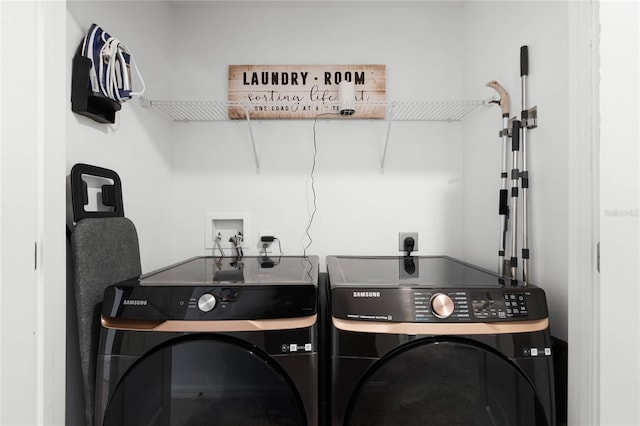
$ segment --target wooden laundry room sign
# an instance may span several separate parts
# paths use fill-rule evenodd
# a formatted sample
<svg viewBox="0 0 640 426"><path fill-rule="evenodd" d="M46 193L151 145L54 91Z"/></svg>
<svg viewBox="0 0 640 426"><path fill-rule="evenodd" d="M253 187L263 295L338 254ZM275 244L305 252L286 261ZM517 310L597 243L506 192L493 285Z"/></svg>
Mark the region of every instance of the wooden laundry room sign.
<svg viewBox="0 0 640 426"><path fill-rule="evenodd" d="M250 119L305 119L314 118L321 114L331 114L322 117L329 118L340 118L341 102L346 101L339 99L338 84L342 81L353 82L353 108L356 112L350 117L366 119L382 119L385 115L385 65L229 65L229 74L228 113L230 119L245 119L248 111Z"/></svg>

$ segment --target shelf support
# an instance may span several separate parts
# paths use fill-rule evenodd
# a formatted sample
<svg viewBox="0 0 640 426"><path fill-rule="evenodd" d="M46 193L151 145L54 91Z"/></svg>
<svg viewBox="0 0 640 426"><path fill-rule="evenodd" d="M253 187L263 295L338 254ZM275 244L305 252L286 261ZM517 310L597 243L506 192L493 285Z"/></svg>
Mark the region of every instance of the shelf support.
<svg viewBox="0 0 640 426"><path fill-rule="evenodd" d="M260 165L256 147L254 136L253 134L251 121L249 111L247 107L244 108L244 109L249 133L253 151L255 164L256 168L256 174L260 174Z"/></svg>
<svg viewBox="0 0 640 426"><path fill-rule="evenodd" d="M389 111L387 119L388 123L387 128L386 137L381 160L381 165L380 174L384 174L385 163L390 135L391 127L394 117L395 103L391 103L389 107Z"/></svg>

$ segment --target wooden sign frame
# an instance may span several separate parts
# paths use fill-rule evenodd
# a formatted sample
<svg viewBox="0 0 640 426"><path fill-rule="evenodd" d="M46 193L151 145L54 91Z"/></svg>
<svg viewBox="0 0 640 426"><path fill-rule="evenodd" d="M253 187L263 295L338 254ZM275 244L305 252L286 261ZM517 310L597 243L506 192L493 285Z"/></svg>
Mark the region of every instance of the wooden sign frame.
<svg viewBox="0 0 640 426"><path fill-rule="evenodd" d="M343 80L353 82L355 95L355 112L350 118L373 119L384 119L386 110L385 106L386 86L385 65L229 65L229 73L228 114L230 119L245 119L248 112L250 119L311 119L321 116L325 118L340 118L341 101L338 95L338 84Z"/></svg>

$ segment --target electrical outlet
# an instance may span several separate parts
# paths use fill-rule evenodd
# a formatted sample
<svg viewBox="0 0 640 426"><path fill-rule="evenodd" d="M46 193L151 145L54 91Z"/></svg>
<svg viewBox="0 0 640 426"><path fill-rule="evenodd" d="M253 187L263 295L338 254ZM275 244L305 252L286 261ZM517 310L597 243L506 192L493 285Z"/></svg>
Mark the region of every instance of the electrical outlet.
<svg viewBox="0 0 640 426"><path fill-rule="evenodd" d="M274 232L268 231L263 231L258 233L258 238L257 247L260 253L264 254L265 253L271 253L271 247L273 243L275 236ZM264 237L265 241L262 241Z"/></svg>
<svg viewBox="0 0 640 426"><path fill-rule="evenodd" d="M408 238L413 238L414 244L412 252L418 251L419 246L418 245L418 232L399 232L398 237L398 251L402 252L406 252L405 245L405 241Z"/></svg>

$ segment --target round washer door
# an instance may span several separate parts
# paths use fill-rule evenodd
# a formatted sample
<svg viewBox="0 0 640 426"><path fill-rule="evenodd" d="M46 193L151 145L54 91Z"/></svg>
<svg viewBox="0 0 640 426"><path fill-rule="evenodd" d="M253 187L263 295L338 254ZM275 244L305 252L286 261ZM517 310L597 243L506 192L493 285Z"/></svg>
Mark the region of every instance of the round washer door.
<svg viewBox="0 0 640 426"><path fill-rule="evenodd" d="M111 395L104 418L104 426L155 425L169 426L180 425L252 425L259 426L306 425L305 412L299 397L284 371L267 357L240 343L225 340L193 339L176 341L153 351L136 362L118 383Z"/></svg>
<svg viewBox="0 0 640 426"><path fill-rule="evenodd" d="M345 426L405 425L436 425L539 426L548 424L545 413L531 384L512 362L487 348L460 341L431 341L406 345L378 362L363 379L354 393L347 410Z"/></svg>

